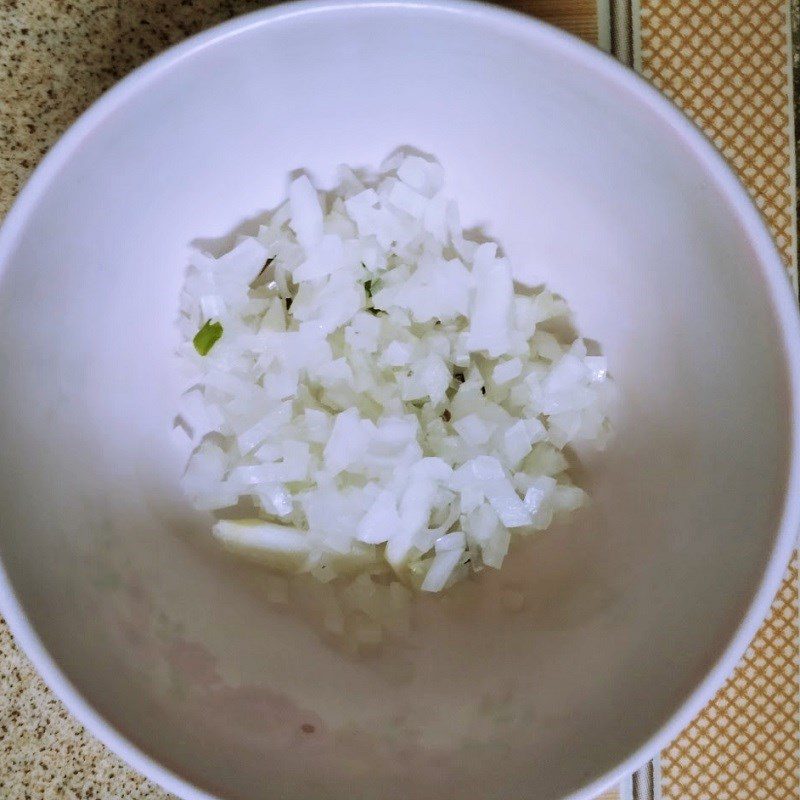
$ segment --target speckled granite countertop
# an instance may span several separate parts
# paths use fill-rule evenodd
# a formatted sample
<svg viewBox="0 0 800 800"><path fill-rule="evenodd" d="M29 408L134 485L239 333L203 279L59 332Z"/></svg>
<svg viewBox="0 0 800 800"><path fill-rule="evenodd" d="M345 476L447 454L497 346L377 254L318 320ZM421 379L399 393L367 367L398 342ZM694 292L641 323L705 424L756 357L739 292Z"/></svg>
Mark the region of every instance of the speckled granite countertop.
<svg viewBox="0 0 800 800"><path fill-rule="evenodd" d="M166 47L216 23L267 4L249 0L0 0L0 219L6 213L17 192L48 148L79 114L106 89L147 58ZM7 628L0 619L0 799L5 800L167 800L170 796L137 774L84 731L46 687L14 643ZM513 4L592 39L596 36L595 0L518 0Z"/></svg>

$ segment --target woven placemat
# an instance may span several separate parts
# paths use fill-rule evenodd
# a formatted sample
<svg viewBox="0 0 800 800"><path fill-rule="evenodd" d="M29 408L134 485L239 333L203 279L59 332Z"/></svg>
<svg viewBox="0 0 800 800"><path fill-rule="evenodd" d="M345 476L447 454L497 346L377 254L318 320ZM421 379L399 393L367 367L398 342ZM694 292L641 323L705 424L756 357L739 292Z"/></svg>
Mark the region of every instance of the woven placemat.
<svg viewBox="0 0 800 800"><path fill-rule="evenodd" d="M739 174L768 223L796 289L797 285L797 236L794 121L792 95L789 3L784 0L643 0L632 9L633 59L641 74L677 103L705 132ZM739 667L707 708L661 756L654 795L677 800L781 800L800 797L798 691L798 560L795 556L769 616Z"/></svg>

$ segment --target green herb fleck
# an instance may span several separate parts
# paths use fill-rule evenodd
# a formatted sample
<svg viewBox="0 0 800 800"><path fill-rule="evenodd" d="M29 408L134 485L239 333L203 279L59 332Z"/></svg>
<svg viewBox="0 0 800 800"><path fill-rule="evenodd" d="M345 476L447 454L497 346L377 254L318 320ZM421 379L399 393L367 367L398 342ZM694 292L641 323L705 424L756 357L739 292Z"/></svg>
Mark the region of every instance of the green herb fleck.
<svg viewBox="0 0 800 800"><path fill-rule="evenodd" d="M218 322L213 322L209 319L198 332L193 339L193 344L198 353L203 356L207 355L213 346L222 335L223 331L222 325Z"/></svg>

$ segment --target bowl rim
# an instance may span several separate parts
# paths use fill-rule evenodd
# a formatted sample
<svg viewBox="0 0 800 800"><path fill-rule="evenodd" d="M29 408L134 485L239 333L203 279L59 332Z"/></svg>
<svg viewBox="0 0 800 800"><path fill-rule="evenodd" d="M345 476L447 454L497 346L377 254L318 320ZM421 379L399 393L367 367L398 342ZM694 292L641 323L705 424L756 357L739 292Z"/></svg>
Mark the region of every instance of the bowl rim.
<svg viewBox="0 0 800 800"><path fill-rule="evenodd" d="M161 75L179 66L183 60L209 47L250 30L302 16L374 9L392 9L421 13L452 14L467 18L499 33L512 33L578 64L660 120L685 147L725 199L756 256L782 342L790 399L791 444L783 507L770 556L748 606L712 667L684 698L668 719L618 764L566 796L561 800L589 800L627 777L670 742L701 711L732 672L767 615L793 551L800 522L800 313L780 256L765 223L745 187L705 135L675 106L640 76L595 47L551 25L515 11L470 0L296 0L244 14L196 34L148 60L108 90L83 113L54 144L19 193L0 230L0 277L29 217L51 182L85 139L105 119ZM49 688L59 697L73 716L93 735L140 773L184 800L223 800L175 773L132 743L101 715L64 674L35 631L16 594L4 564L0 560L0 610L16 640Z"/></svg>

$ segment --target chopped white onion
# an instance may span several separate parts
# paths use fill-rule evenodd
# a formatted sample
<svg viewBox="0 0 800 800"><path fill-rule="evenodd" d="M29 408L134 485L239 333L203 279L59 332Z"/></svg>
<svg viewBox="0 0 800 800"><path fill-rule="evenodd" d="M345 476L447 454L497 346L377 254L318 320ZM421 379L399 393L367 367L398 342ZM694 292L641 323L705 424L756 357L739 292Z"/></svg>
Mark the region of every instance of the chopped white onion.
<svg viewBox="0 0 800 800"><path fill-rule="evenodd" d="M607 406L613 394L605 357L588 355L583 340L563 342L541 324L569 312L565 303L548 291L516 294L510 264L493 242L476 243L464 237L457 205L445 194L442 166L421 156L398 154L385 163L386 174L374 178L342 166L340 186L324 198L304 175L291 182L287 199L253 237L243 237L220 259L194 253L180 301L184 353L197 377L184 399L178 420L197 446L184 473L183 486L197 509L220 510L245 502L261 519L219 519L212 531L221 546L287 574L306 573L321 581L321 624L338 637L349 631L357 643L375 645L386 632L408 632L410 587L436 593L484 566L500 568L510 546L511 531L544 530L556 516L586 504L586 493L570 484L563 447L581 438L604 443L608 436ZM288 585L270 577L268 596L276 604L288 601Z"/></svg>

